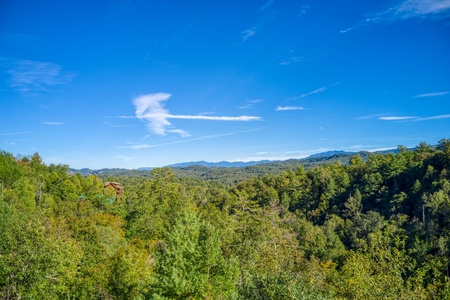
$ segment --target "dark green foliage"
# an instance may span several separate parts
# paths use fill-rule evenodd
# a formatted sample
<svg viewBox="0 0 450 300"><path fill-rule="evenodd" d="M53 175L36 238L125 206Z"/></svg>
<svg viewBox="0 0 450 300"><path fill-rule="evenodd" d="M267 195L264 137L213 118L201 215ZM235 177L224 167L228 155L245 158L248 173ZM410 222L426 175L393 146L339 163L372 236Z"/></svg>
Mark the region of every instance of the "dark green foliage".
<svg viewBox="0 0 450 300"><path fill-rule="evenodd" d="M155 255L157 261L153 278L153 283L150 298L155 299L218 299L222 298L229 299L236 298L236 288L234 284L237 274L234 260L225 258L221 248L221 242L217 230L211 225L203 221L196 215L195 211L185 210L177 219L172 227L165 235L164 240L157 247Z"/></svg>

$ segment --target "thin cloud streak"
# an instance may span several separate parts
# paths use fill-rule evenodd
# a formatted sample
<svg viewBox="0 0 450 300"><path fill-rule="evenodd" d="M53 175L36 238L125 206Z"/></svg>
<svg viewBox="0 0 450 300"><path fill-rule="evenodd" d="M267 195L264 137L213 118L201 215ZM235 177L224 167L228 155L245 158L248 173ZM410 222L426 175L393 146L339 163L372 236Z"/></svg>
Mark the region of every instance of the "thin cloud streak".
<svg viewBox="0 0 450 300"><path fill-rule="evenodd" d="M236 117L222 116L215 116L195 115L167 115L166 117L170 119L176 119L197 120L201 120L222 121L256 121L263 120L259 117L253 116L240 116Z"/></svg>
<svg viewBox="0 0 450 300"><path fill-rule="evenodd" d="M442 96L450 94L450 92L446 91L447 92L436 92L432 93L420 94L412 97L415 98L420 98L431 97L435 97Z"/></svg>
<svg viewBox="0 0 450 300"><path fill-rule="evenodd" d="M446 119L450 118L450 114L443 114L445 115L439 115L430 117L420 118L416 120L418 121L424 121L433 120Z"/></svg>
<svg viewBox="0 0 450 300"><path fill-rule="evenodd" d="M238 107L240 109L247 109L251 108L257 104L263 102L263 100L261 99L254 99L256 100L251 100L247 101L247 104L242 106Z"/></svg>
<svg viewBox="0 0 450 300"><path fill-rule="evenodd" d="M41 123L41 124L53 126L59 126L65 124L62 122L56 122L44 121L39 123Z"/></svg>
<svg viewBox="0 0 450 300"><path fill-rule="evenodd" d="M321 87L311 92L306 93L301 95L295 98L302 98L315 94L323 92L327 90L327 87Z"/></svg>
<svg viewBox="0 0 450 300"><path fill-rule="evenodd" d="M263 11L271 6L275 1L276 0L269 0L258 10L259 12Z"/></svg>
<svg viewBox="0 0 450 300"><path fill-rule="evenodd" d="M297 96L290 98L293 100L295 100L307 97L311 95L318 94L316 93L321 93L325 91L330 87L333 86L338 85L341 83L339 82L325 86L321 87L311 92L310 92Z"/></svg>
<svg viewBox="0 0 450 300"><path fill-rule="evenodd" d="M305 108L304 107L294 106L287 106L281 107L283 106L277 106L276 111L292 111L301 110L305 110Z"/></svg>
<svg viewBox="0 0 450 300"><path fill-rule="evenodd" d="M234 117L230 116L216 116L194 115L176 115L170 114L168 110L164 108L164 102L168 100L172 95L168 93L155 93L153 94L149 94L136 97L133 101L135 108L136 117L146 123L148 129L152 132L159 135L166 135L167 132L172 133L176 133L184 137L189 136L189 133L181 129L173 128L168 119L202 120L215 121L258 121L263 119L256 116L238 116Z"/></svg>
<svg viewBox="0 0 450 300"><path fill-rule="evenodd" d="M379 117L378 120L393 121L408 120L417 119L417 117L413 116L393 116L389 117Z"/></svg>
<svg viewBox="0 0 450 300"><path fill-rule="evenodd" d="M356 119L363 120L374 119L378 119L380 117L388 115L388 113L380 113L382 114L377 114L362 116L356 117Z"/></svg>
<svg viewBox="0 0 450 300"><path fill-rule="evenodd" d="M123 149L131 149L136 150L150 148L155 147L154 145L144 144L134 144L136 145L124 146L120 146L116 148Z"/></svg>
<svg viewBox="0 0 450 300"><path fill-rule="evenodd" d="M297 56L292 56L294 57L291 57L287 59L283 60L279 62L279 65L283 65L283 66L302 61L305 58Z"/></svg>
<svg viewBox="0 0 450 300"><path fill-rule="evenodd" d="M134 125L130 125L132 124L128 125L115 125L105 121L103 121L103 123L114 128L129 127L136 126Z"/></svg>
<svg viewBox="0 0 450 300"><path fill-rule="evenodd" d="M439 115L428 117L407 116L400 116L382 117L378 118L378 120L389 121L410 121L414 122L423 121L437 120L444 119L448 119L450 118L450 114L442 114L444 115Z"/></svg>
<svg viewBox="0 0 450 300"><path fill-rule="evenodd" d="M27 132L21 132L5 133L0 133L0 136L6 136L19 135L28 134L32 134L35 132L29 131Z"/></svg>

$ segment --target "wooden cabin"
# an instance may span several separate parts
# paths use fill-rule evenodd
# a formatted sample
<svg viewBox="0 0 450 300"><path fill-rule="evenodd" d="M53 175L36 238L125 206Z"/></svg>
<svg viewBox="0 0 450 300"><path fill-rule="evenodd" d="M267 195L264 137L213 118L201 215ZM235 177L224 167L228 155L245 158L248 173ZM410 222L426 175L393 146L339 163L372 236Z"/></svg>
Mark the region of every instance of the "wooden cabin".
<svg viewBox="0 0 450 300"><path fill-rule="evenodd" d="M121 183L113 182L107 182L104 184L104 188L110 187L114 188L115 192L116 192L116 196L120 197L121 196L122 196L124 188L119 184Z"/></svg>

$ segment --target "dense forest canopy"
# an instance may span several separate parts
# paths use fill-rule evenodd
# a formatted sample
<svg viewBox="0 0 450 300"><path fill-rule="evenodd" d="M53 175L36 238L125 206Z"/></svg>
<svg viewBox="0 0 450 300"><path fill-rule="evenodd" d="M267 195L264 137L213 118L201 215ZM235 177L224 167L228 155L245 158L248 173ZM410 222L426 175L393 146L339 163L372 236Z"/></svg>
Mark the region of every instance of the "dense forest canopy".
<svg viewBox="0 0 450 300"><path fill-rule="evenodd" d="M45 165L39 154L17 157L4 151L0 152L0 299L370 299L450 299L450 140L444 139L435 147L422 143L412 150L400 146L397 153L359 155L352 156L347 165L337 162L306 169L302 166L276 173L255 176L235 183L201 179L197 176L178 176L170 168L157 168L147 172L149 176L110 176L106 178L90 175L72 174L66 165ZM105 181L118 182L125 189L119 197L113 188L105 188Z"/></svg>

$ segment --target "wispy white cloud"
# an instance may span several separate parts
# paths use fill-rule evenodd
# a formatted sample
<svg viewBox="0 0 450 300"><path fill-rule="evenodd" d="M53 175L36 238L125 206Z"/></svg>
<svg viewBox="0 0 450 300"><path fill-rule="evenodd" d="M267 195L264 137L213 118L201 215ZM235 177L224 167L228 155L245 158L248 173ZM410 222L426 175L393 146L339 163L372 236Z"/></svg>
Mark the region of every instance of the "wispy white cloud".
<svg viewBox="0 0 450 300"><path fill-rule="evenodd" d="M416 122L423 121L437 120L444 119L448 119L450 118L450 114L442 114L444 115L439 115L427 117L407 116L397 116L383 117L379 117L378 120L389 121L412 121Z"/></svg>
<svg viewBox="0 0 450 300"><path fill-rule="evenodd" d="M346 33L351 31L355 28L353 27L350 27L340 30L340 33Z"/></svg>
<svg viewBox="0 0 450 300"><path fill-rule="evenodd" d="M117 148L124 149L131 149L136 150L150 148L156 147L153 145L144 143L138 144L129 143L129 145L125 146L120 146Z"/></svg>
<svg viewBox="0 0 450 300"><path fill-rule="evenodd" d="M327 87L321 87L313 91L303 94L300 95L296 97L297 99L302 98L315 94L323 92L327 90Z"/></svg>
<svg viewBox="0 0 450 300"><path fill-rule="evenodd" d="M287 59L285 59L279 62L279 65L288 65L290 64L299 62L303 60L305 58L297 56L292 56L294 57L291 57Z"/></svg>
<svg viewBox="0 0 450 300"><path fill-rule="evenodd" d="M180 129L171 129L167 130L167 132L179 134L182 137L187 137L192 136L189 133L184 130Z"/></svg>
<svg viewBox="0 0 450 300"><path fill-rule="evenodd" d="M252 26L244 30L239 33L239 39L240 39L242 43L244 43L250 38L256 35L257 31L259 33L261 30L271 22L277 18L277 16L281 13L277 10L269 10L265 12L260 14L259 15ZM258 12L261 12L265 10L272 5L275 1L276 0L268 0L261 8Z"/></svg>
<svg viewBox="0 0 450 300"><path fill-rule="evenodd" d="M168 100L172 95L168 93L155 93L153 94L149 94L136 97L133 101L135 108L136 117L146 123L149 130L154 133L160 135L166 135L166 133L176 133L185 137L190 134L183 130L174 128L168 119L203 120L214 121L252 121L263 120L259 117L255 116L238 116L234 117L230 116L217 116L195 115L171 115L164 106L164 102Z"/></svg>
<svg viewBox="0 0 450 300"><path fill-rule="evenodd" d="M417 117L413 116L391 116L389 117L379 117L378 120L393 121L397 121L408 120L417 119Z"/></svg>
<svg viewBox="0 0 450 300"><path fill-rule="evenodd" d="M25 132L20 132L4 133L0 133L0 136L5 136L20 135L28 134L32 134L35 132L29 131Z"/></svg>
<svg viewBox="0 0 450 300"><path fill-rule="evenodd" d="M404 19L417 18L421 18L429 16L435 16L440 14L444 14L449 15L450 7L450 0L406 0L396 7L392 8L384 13L393 18Z"/></svg>
<svg viewBox="0 0 450 300"><path fill-rule="evenodd" d="M305 15L307 12L307 10L311 7L308 5L304 5L304 7L303 5L299 14L299 16Z"/></svg>
<svg viewBox="0 0 450 300"><path fill-rule="evenodd" d="M410 19L421 19L448 18L450 15L450 0L404 0L398 5L390 8L384 11L373 14L369 17L361 20L355 25L339 31L341 33L346 33L361 27L379 23L390 23Z"/></svg>
<svg viewBox="0 0 450 300"><path fill-rule="evenodd" d="M314 94L321 93L327 90L329 87L334 86L340 84L340 82L336 82L338 83L335 83L325 86L319 88L310 92L302 94L298 96L292 97L289 99L295 100L307 97Z"/></svg>
<svg viewBox="0 0 450 300"><path fill-rule="evenodd" d="M263 102L263 100L261 99L256 99L254 100L248 100L245 105L238 107L240 109L247 109L251 108L257 104Z"/></svg>
<svg viewBox="0 0 450 300"><path fill-rule="evenodd" d="M276 0L269 0L258 10L259 12L263 11L271 6L275 1Z"/></svg>
<svg viewBox="0 0 450 300"><path fill-rule="evenodd" d="M166 135L166 126L170 126L172 124L167 120L168 112L164 107L162 103L170 98L172 94L164 93L156 93L154 94L149 94L137 97L133 101L135 108L135 113L137 118L146 121L148 129L153 132L160 135Z"/></svg>
<svg viewBox="0 0 450 300"><path fill-rule="evenodd" d="M121 125L115 125L105 121L103 121L103 123L109 126L116 128L127 127L131 127L136 125L127 124Z"/></svg>
<svg viewBox="0 0 450 300"><path fill-rule="evenodd" d="M39 123L41 123L41 124L53 126L59 126L65 124L62 122L55 122L47 121L43 121Z"/></svg>
<svg viewBox="0 0 450 300"><path fill-rule="evenodd" d="M442 114L444 115L439 115L428 117L420 118L416 120L418 121L422 121L435 120L444 119L448 119L450 118L450 114Z"/></svg>
<svg viewBox="0 0 450 300"><path fill-rule="evenodd" d="M221 121L254 121L261 120L261 118L260 117L252 116L239 116L235 117L225 116L215 116L195 115L172 115L170 114L165 117L172 119L177 119L196 120L200 120Z"/></svg>
<svg viewBox="0 0 450 300"><path fill-rule="evenodd" d="M241 40L244 42L246 42L248 39L256 34L256 32L254 28L251 28L247 29L241 32Z"/></svg>
<svg viewBox="0 0 450 300"><path fill-rule="evenodd" d="M73 72L63 71L62 65L54 64L55 63L26 60L7 60L9 65L7 72L10 76L9 82L9 86L21 92L42 91L47 91L53 86L66 84L70 82L76 74Z"/></svg>
<svg viewBox="0 0 450 300"><path fill-rule="evenodd" d="M388 113L382 113L380 114L376 114L361 116L355 118L361 120L378 119L380 117L388 115Z"/></svg>
<svg viewBox="0 0 450 300"><path fill-rule="evenodd" d="M441 96L450 94L450 92L446 91L444 92L438 92L422 94L417 95L413 96L413 98L417 98L434 97Z"/></svg>
<svg viewBox="0 0 450 300"><path fill-rule="evenodd" d="M294 106L277 106L276 109L276 111L290 111L301 110L305 110L305 108L304 107Z"/></svg>

